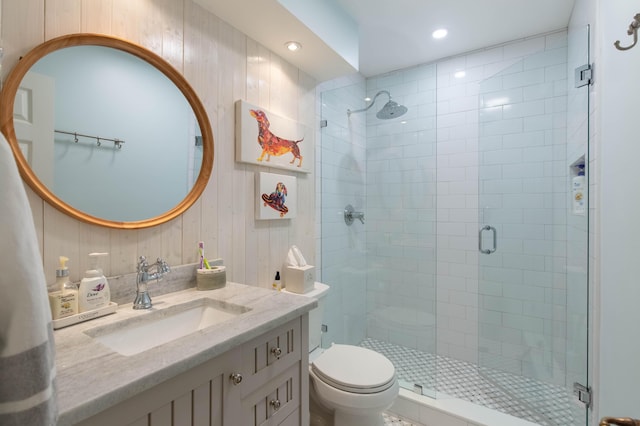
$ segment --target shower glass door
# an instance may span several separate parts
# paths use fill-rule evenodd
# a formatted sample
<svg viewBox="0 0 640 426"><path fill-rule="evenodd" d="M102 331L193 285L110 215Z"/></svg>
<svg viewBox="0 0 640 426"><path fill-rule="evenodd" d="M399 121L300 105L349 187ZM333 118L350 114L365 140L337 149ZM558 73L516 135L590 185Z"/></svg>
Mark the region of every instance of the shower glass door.
<svg viewBox="0 0 640 426"><path fill-rule="evenodd" d="M574 383L587 386L588 276L588 205L585 198L576 201L574 185L583 186L582 198L587 196L588 181L580 176L580 171L588 167L588 86L575 87L574 69L589 62L588 28L548 36L544 50L518 60L480 84L479 145L478 247L479 251L478 372L493 385L499 395L494 404L497 409L542 425L561 426L586 424L586 407L575 402Z"/></svg>
<svg viewBox="0 0 640 426"><path fill-rule="evenodd" d="M387 356L394 364L401 386L424 395L435 396L436 380L436 219L436 68L433 64L413 68L324 91L321 98L321 141L318 151L320 176L321 236L322 280L331 287L325 309L325 318L328 330L324 338L325 344L344 343L366 347ZM382 98L369 110L347 114L347 110L356 111L372 102L364 100L367 95L372 98L382 90L391 92L395 101L408 107L408 112L399 119L379 119L376 114L384 104ZM364 221L344 222L344 210L347 205L364 214Z"/></svg>

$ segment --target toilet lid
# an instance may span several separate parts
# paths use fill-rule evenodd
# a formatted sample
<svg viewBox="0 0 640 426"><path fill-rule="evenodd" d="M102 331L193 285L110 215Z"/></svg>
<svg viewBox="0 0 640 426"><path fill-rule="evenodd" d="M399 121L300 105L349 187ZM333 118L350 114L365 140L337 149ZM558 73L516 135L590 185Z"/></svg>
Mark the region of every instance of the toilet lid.
<svg viewBox="0 0 640 426"><path fill-rule="evenodd" d="M357 346L334 344L312 363L312 371L326 383L345 391L356 393L372 393L384 391L393 385L395 381L395 369L392 363L384 356L374 351Z"/></svg>

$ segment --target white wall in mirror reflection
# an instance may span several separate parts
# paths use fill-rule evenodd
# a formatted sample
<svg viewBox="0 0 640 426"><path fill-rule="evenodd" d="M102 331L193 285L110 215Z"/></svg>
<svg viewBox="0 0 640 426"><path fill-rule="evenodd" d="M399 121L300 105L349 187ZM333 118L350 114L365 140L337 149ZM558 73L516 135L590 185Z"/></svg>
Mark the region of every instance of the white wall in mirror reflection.
<svg viewBox="0 0 640 426"><path fill-rule="evenodd" d="M53 191L61 200L88 214L118 221L132 221L157 216L173 208L190 190L199 171L196 159L199 147L195 147L195 136L199 135L199 128L190 106L178 88L165 76L149 64L127 53L114 49L96 46L77 46L60 50L46 56L36 63L30 72L49 75L54 80L54 129L126 141L119 150L113 142L103 141L99 147L96 139L78 136L77 144L73 135L55 133Z"/></svg>

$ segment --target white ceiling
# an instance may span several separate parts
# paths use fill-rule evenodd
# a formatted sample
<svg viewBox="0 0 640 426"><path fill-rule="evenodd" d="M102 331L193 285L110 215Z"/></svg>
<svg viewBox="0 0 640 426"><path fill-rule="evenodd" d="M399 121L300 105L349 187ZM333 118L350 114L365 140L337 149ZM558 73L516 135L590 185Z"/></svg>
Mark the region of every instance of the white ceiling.
<svg viewBox="0 0 640 426"><path fill-rule="evenodd" d="M360 72L367 77L387 72L510 41L567 27L575 0L366 0L335 0L358 22L360 41ZM440 40L433 39L430 33L439 28L448 28L448 37Z"/></svg>
<svg viewBox="0 0 640 426"><path fill-rule="evenodd" d="M357 22L359 38L359 72L368 77L523 38L567 27L575 0L304 0L309 1L334 2ZM276 53L321 81L330 79L356 71L344 58L309 28L314 26L301 22L277 0L194 0ZM303 49L293 54L284 50L284 41L297 40L303 44ZM431 33L442 26L450 33L445 39L433 40ZM329 21L326 28L335 27L336 23Z"/></svg>

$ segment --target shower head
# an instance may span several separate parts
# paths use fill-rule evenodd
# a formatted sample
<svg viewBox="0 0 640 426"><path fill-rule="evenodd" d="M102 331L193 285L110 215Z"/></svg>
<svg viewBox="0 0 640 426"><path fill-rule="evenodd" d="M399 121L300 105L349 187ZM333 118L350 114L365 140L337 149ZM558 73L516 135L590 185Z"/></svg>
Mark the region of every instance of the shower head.
<svg viewBox="0 0 640 426"><path fill-rule="evenodd" d="M383 108L375 114L378 119L390 119L398 117L404 114L408 111L407 107L400 105L394 101L390 100L383 106Z"/></svg>
<svg viewBox="0 0 640 426"><path fill-rule="evenodd" d="M389 101L385 104L381 110L376 113L376 117L379 119L389 119L396 118L404 114L408 111L407 107L400 105L394 101L391 100L391 96L389 92L385 90L381 90L374 97L370 104L366 107L362 109L352 111L347 109L348 117L353 113L363 112L368 110L374 105L377 98L380 94L385 94L389 97Z"/></svg>

